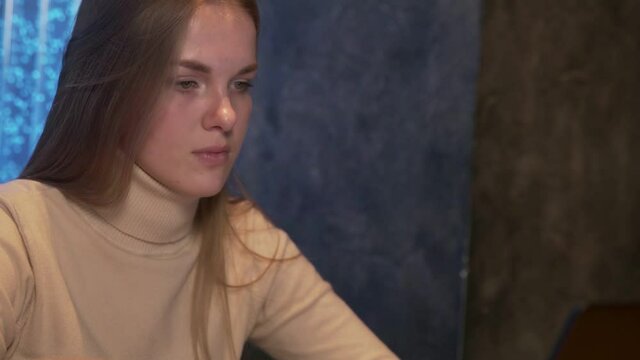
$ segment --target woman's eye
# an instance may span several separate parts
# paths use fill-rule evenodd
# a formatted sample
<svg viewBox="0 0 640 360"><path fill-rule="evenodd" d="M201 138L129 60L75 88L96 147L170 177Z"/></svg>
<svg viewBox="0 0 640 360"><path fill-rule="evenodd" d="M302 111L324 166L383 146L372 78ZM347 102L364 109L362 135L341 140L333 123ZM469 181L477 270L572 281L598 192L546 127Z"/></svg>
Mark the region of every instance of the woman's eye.
<svg viewBox="0 0 640 360"><path fill-rule="evenodd" d="M178 81L176 84L178 90L185 91L196 89L200 86L199 85L196 81L190 80L185 80L181 81Z"/></svg>
<svg viewBox="0 0 640 360"><path fill-rule="evenodd" d="M234 81L232 84L233 89L236 91L241 92L245 92L249 91L249 89L253 87L253 85L251 81L244 80L240 80L238 81Z"/></svg>

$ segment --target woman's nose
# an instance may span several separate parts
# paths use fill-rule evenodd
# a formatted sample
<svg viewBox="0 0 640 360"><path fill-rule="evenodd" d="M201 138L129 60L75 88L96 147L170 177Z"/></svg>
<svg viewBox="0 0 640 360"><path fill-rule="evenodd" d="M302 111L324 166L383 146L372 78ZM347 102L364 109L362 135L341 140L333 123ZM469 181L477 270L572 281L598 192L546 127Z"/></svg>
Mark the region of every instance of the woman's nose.
<svg viewBox="0 0 640 360"><path fill-rule="evenodd" d="M232 130L236 122L236 113L230 100L229 96L225 95L220 98L220 100L213 104L209 112L203 121L203 127L208 130L218 127L224 132L228 132Z"/></svg>

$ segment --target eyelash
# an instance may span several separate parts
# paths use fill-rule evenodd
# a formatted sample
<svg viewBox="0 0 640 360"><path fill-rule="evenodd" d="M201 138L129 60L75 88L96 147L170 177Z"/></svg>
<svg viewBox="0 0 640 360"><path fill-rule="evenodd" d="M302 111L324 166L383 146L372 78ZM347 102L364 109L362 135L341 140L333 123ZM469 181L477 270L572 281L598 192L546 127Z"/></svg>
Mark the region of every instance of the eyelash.
<svg viewBox="0 0 640 360"><path fill-rule="evenodd" d="M192 90L199 89L200 85L197 81L193 80L181 80L176 82L176 86L179 91L184 92L188 92ZM240 80L232 82L232 86L234 90L238 91L240 93L245 93L249 91L254 86L252 82L247 80Z"/></svg>
<svg viewBox="0 0 640 360"><path fill-rule="evenodd" d="M251 81L243 80L238 80L240 81L235 81L231 84L235 89L241 93L243 93L247 92L254 86L252 82ZM239 86L240 88L237 87Z"/></svg>
<svg viewBox="0 0 640 360"><path fill-rule="evenodd" d="M195 89L199 88L199 83L193 80L182 80L176 82L176 86L177 86L179 91L186 92ZM185 87L186 84L189 84L189 87Z"/></svg>

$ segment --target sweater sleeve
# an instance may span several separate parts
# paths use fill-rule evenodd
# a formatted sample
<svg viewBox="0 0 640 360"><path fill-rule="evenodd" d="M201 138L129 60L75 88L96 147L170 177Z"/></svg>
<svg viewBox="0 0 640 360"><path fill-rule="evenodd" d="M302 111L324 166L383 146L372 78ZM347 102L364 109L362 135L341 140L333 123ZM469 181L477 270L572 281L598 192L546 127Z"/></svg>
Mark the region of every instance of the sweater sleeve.
<svg viewBox="0 0 640 360"><path fill-rule="evenodd" d="M33 295L34 282L29 260L17 225L7 208L0 203L0 360L10 355L10 350L17 340L26 317L24 314Z"/></svg>
<svg viewBox="0 0 640 360"><path fill-rule="evenodd" d="M257 322L250 337L251 341L277 359L281 360L292 359L316 360L325 359L380 360L397 358L367 327L333 290L329 283L322 279L314 267L303 255L287 260L277 261L268 295ZM298 253L294 243L284 234L285 254Z"/></svg>

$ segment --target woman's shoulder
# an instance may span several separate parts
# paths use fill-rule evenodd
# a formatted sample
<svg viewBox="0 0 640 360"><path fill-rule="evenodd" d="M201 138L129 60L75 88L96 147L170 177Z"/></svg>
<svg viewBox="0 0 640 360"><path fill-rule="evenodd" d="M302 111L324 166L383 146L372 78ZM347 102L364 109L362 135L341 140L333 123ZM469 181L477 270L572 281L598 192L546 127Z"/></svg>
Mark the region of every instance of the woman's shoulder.
<svg viewBox="0 0 640 360"><path fill-rule="evenodd" d="M237 230L250 231L275 231L279 230L260 208L254 202L247 200L243 200L239 201L234 201L230 202L227 208L231 225Z"/></svg>
<svg viewBox="0 0 640 360"><path fill-rule="evenodd" d="M27 246L22 242L26 241L25 235L33 229L42 225L47 219L49 214L47 209L48 195L51 191L51 187L32 180L16 179L0 185L0 248L5 249L13 249L12 253L16 256L21 253L27 257Z"/></svg>
<svg viewBox="0 0 640 360"><path fill-rule="evenodd" d="M54 187L38 181L26 179L16 179L4 183L0 183L0 194L3 198L31 196L36 196L39 194L56 190Z"/></svg>
<svg viewBox="0 0 640 360"><path fill-rule="evenodd" d="M12 221L20 231L25 241L37 240L39 244L43 244L44 239L49 239L51 235L51 229L61 223L62 219L73 219L76 214L71 212L69 202L60 190L55 187L34 180L18 179L0 185L0 210L5 221Z"/></svg>
<svg viewBox="0 0 640 360"><path fill-rule="evenodd" d="M229 209L229 216L233 239L232 243L239 243L240 247L235 247L246 252L255 253L260 256L274 259L278 259L298 255L298 249L285 231L274 224L263 211L255 203L248 201L243 201L230 204Z"/></svg>
<svg viewBox="0 0 640 360"><path fill-rule="evenodd" d="M59 195L59 191L55 188L49 185L37 181L24 179L17 179L1 184L0 185L0 203L6 207L22 206L36 203L40 200L48 199L54 196Z"/></svg>

